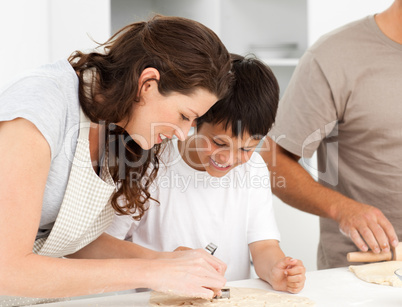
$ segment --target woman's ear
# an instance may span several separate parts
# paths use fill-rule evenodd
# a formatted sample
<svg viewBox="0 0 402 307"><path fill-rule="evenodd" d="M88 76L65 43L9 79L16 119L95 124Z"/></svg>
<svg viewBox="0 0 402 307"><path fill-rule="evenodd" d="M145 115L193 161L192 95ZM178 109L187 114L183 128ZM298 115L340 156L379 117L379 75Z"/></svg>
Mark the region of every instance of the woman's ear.
<svg viewBox="0 0 402 307"><path fill-rule="evenodd" d="M155 68L151 67L148 67L143 70L139 78L138 85L138 96L139 96L141 92L145 93L151 89L152 89L152 85L157 87L157 83L160 79L160 75L159 71ZM157 82L152 82L152 81L156 81Z"/></svg>

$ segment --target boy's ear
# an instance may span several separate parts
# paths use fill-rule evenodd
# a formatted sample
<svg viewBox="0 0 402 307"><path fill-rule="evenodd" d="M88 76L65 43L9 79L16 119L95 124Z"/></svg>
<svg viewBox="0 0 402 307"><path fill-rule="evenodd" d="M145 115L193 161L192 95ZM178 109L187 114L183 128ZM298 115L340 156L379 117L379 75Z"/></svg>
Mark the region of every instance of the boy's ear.
<svg viewBox="0 0 402 307"><path fill-rule="evenodd" d="M160 79L160 75L159 71L155 68L151 67L148 67L143 70L139 78L138 83L138 92L137 96L139 96L141 92L145 93L151 89L153 88L151 87L156 85L157 88L157 82L152 82L155 81L159 81Z"/></svg>

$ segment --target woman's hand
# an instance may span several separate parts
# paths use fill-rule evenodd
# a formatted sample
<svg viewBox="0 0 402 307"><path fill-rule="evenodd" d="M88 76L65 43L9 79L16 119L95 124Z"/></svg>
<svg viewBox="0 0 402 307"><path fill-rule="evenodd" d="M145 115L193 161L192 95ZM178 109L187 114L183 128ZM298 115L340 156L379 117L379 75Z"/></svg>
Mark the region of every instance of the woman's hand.
<svg viewBox="0 0 402 307"><path fill-rule="evenodd" d="M204 259L208 263L219 273L223 276L226 272L227 266L224 262L217 258L218 257L213 256L204 249L192 249L188 247L179 246L172 252L165 252L159 253L158 259L175 259L185 257L200 257Z"/></svg>
<svg viewBox="0 0 402 307"><path fill-rule="evenodd" d="M188 247L182 246L177 247L174 251L176 252L177 251L186 251L191 250L193 249Z"/></svg>
<svg viewBox="0 0 402 307"><path fill-rule="evenodd" d="M296 293L300 292L303 288L305 283L305 268L302 261L288 257L285 257L276 263L272 269L271 275L270 282L272 286L275 290L283 291L287 291L291 293Z"/></svg>
<svg viewBox="0 0 402 307"><path fill-rule="evenodd" d="M171 259L161 259L155 260L155 264L150 268L151 272L146 273L150 280L150 288L157 291L183 296L197 297L210 299L216 295L220 295L222 287L224 287L226 280L223 276L227 266L221 261L215 257L209 254L204 250L198 249L196 250L179 251L171 253Z"/></svg>

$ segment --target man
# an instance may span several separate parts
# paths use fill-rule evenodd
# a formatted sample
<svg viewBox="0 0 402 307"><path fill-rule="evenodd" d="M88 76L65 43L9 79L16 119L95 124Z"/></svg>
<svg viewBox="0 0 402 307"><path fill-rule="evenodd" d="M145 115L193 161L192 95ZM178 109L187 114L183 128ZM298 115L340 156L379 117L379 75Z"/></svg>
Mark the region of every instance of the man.
<svg viewBox="0 0 402 307"><path fill-rule="evenodd" d="M318 269L347 266L346 253L357 250L366 251L370 249L376 253L387 251L398 244L398 237L402 237L402 30L402 0L395 0L391 7L382 13L353 22L322 37L303 56L280 103L275 125L271 131L261 153L272 174L286 178L286 186L272 187L274 194L293 207L320 216L320 240L318 254ZM313 179L298 162L300 158L310 158L316 150L318 158L318 183Z"/></svg>

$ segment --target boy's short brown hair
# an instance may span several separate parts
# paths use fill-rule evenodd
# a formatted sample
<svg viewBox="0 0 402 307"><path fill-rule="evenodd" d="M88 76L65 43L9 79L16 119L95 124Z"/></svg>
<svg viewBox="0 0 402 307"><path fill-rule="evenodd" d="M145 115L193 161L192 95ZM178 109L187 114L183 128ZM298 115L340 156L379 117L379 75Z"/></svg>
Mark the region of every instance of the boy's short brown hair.
<svg viewBox="0 0 402 307"><path fill-rule="evenodd" d="M244 132L256 139L260 139L266 135L274 123L279 101L279 86L275 76L268 66L253 56L244 57L236 54L231 54L232 62L232 72L234 75L234 82L230 92L226 97L220 100L205 114L197 120L197 128L200 128L203 123L222 124L226 130L230 127L232 131L232 136L243 136Z"/></svg>

